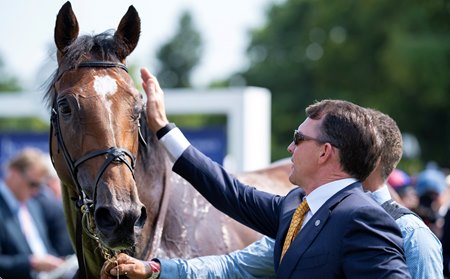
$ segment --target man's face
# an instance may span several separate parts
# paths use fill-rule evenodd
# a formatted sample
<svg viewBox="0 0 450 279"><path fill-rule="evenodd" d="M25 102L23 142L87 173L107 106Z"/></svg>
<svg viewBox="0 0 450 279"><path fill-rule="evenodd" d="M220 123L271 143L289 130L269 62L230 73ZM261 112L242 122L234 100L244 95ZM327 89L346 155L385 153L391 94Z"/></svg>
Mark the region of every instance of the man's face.
<svg viewBox="0 0 450 279"><path fill-rule="evenodd" d="M318 167L317 161L321 153L321 142L318 140L319 136L319 127L321 123L321 120L315 120L308 118L297 128L297 134L287 149L292 154L291 159L293 165L289 177L290 182L294 184L294 185L303 186L309 185Z"/></svg>
<svg viewBox="0 0 450 279"><path fill-rule="evenodd" d="M16 170L12 170L12 189L16 196L19 201L24 202L30 198L38 192L41 185L43 185L45 177L36 169L31 168L23 172Z"/></svg>

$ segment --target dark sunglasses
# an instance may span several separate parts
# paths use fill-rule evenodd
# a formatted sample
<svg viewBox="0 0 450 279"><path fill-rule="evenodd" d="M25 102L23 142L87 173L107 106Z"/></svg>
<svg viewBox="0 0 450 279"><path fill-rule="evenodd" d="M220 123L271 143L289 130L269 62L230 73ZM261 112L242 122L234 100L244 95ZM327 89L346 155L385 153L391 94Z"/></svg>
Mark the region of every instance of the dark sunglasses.
<svg viewBox="0 0 450 279"><path fill-rule="evenodd" d="M298 130L294 130L293 139L294 144L297 145L304 141L310 140L315 141L321 144L330 143L333 147L338 148L339 148L337 145L329 141L327 141L312 137L305 135L301 132Z"/></svg>
<svg viewBox="0 0 450 279"><path fill-rule="evenodd" d="M40 181L34 181L28 177L28 176L23 173L22 174L23 179L27 182L26 183L32 188L39 188L43 183Z"/></svg>
<svg viewBox="0 0 450 279"><path fill-rule="evenodd" d="M304 134L298 130L294 130L293 139L294 144L297 145L304 141L310 140L318 142L322 144L325 143L325 142L319 139L312 137L308 136Z"/></svg>

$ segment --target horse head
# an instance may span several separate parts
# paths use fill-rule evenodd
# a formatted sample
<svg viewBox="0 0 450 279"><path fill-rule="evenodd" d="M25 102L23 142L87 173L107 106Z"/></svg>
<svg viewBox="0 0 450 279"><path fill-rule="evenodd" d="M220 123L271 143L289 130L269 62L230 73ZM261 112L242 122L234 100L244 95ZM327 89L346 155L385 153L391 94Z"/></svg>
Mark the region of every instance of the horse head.
<svg viewBox="0 0 450 279"><path fill-rule="evenodd" d="M135 244L137 231L144 225L146 218L146 209L139 199L134 175L134 171L139 143L139 119L144 107L142 96L135 87L125 65L125 59L135 48L138 42L140 33L140 17L132 5L121 20L116 31L109 31L91 36L87 35L79 36L79 25L70 3L66 2L58 12L54 33L54 38L57 49L58 68L53 78L46 96L52 111L51 128L51 154L58 174L67 191L83 214L83 225L105 248L115 251L131 248Z"/></svg>

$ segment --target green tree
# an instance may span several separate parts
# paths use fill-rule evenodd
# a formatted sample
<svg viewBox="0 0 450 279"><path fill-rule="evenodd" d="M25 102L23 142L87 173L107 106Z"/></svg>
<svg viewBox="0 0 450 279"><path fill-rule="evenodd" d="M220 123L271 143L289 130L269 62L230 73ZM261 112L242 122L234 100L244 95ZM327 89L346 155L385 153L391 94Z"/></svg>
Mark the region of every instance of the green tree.
<svg viewBox="0 0 450 279"><path fill-rule="evenodd" d="M190 87L191 85L190 78L192 71L199 63L202 55L202 39L200 34L195 28L191 13L186 10L181 16L176 34L167 43L163 45L157 53L157 57L160 62L160 68L157 75L162 87L171 88Z"/></svg>
<svg viewBox="0 0 450 279"><path fill-rule="evenodd" d="M366 106L377 108L393 117L403 132L408 132L417 136L421 145L423 161L434 160L445 166L450 166L450 57L450 19L448 1L440 0L421 1L417 0L367 0L363 1L351 0L332 1L288 0L280 4L275 4L268 11L266 25L253 31L248 50L251 66L241 74L249 85L261 86L272 90L273 120L272 158L277 159L287 156L286 149L292 131L304 118L303 108L314 101L326 98L345 99Z"/></svg>
<svg viewBox="0 0 450 279"><path fill-rule="evenodd" d="M16 92L21 90L21 86L19 84L18 80L7 72L7 68L6 68L2 57L0 55L0 94L3 92Z"/></svg>

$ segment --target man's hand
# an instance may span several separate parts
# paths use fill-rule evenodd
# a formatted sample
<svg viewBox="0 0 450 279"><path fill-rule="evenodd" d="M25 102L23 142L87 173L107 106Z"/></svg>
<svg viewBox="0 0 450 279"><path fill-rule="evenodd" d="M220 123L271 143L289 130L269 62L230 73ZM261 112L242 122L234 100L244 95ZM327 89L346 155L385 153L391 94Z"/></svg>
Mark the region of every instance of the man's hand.
<svg viewBox="0 0 450 279"><path fill-rule="evenodd" d="M149 278L152 274L149 263L144 261L139 260L121 252L116 258L117 262L107 261L102 268L101 275L101 279L112 279L117 277L117 274L126 276L131 279L145 279Z"/></svg>
<svg viewBox="0 0 450 279"><path fill-rule="evenodd" d="M48 272L60 266L64 261L62 259L55 257L51 255L45 255L43 256L31 256L30 259L30 263L33 269L34 270L38 272Z"/></svg>
<svg viewBox="0 0 450 279"><path fill-rule="evenodd" d="M142 68L141 70L142 86L147 96L147 121L150 129L154 132L156 132L168 124L168 121L165 110L164 93L159 84L156 78L151 74L147 68Z"/></svg>

